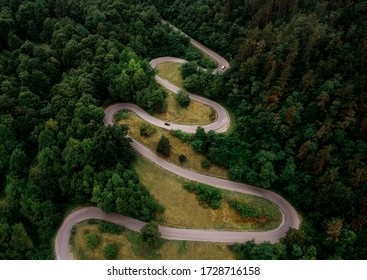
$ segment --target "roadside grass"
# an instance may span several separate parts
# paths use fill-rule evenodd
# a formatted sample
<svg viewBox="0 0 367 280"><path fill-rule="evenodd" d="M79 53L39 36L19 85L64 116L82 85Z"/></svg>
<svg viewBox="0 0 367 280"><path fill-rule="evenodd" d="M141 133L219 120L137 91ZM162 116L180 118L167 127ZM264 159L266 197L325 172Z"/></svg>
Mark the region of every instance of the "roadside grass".
<svg viewBox="0 0 367 280"><path fill-rule="evenodd" d="M203 168L201 164L202 160L206 160L205 156L194 152L190 144L183 142L176 137L172 136L168 130L161 128L157 127L156 132L151 136L147 138L147 137L140 136L140 126L146 122L142 119L132 112L128 112L128 118L116 122L121 125L127 124L129 128L128 131L129 135L137 140L152 151L152 152L156 153L156 147L158 142L162 135L164 135L169 139L171 146L171 151L170 155L166 160L184 168L196 171L200 173L206 174L212 176L222 178L227 178L227 170L224 168L214 164L212 164L207 168ZM181 154L185 155L187 159L184 163L180 163L179 158Z"/></svg>
<svg viewBox="0 0 367 280"><path fill-rule="evenodd" d="M175 94L167 89L168 94L167 98L168 108L165 113L157 114L154 116L160 119L167 121L184 124L208 124L214 121L215 117L215 112L209 107L197 101L191 100L189 106L185 108L179 105L175 98ZM163 62L165 63L158 64L156 68L159 75L173 84L179 87L183 88L183 79L181 73L181 64L177 63L169 62Z"/></svg>
<svg viewBox="0 0 367 280"><path fill-rule="evenodd" d="M155 249L150 249L139 241L139 234L135 232L125 229L123 233L119 234L115 234L101 233L97 224L89 224L84 222L75 226L74 231L75 232L71 243L71 248L75 259L101 260L105 259L103 253L103 247L109 243L117 244L119 249L117 259L138 260L192 260L227 259L231 260L235 259L235 255L230 250L226 244L205 242L179 241L162 240L160 245ZM99 241L99 246L94 249L89 249L85 244L83 235L87 232L97 234Z"/></svg>
<svg viewBox="0 0 367 280"><path fill-rule="evenodd" d="M180 63L168 62L164 62L157 65L156 68L158 75L164 79L168 80L168 81L177 86L183 88L183 79L181 73L181 65Z"/></svg>
<svg viewBox="0 0 367 280"><path fill-rule="evenodd" d="M175 98L175 94L167 89L168 94L166 99L167 103L167 111L159 114L155 114L155 117L162 120L182 124L190 124L203 125L211 123L215 120L216 114L214 110L210 107L202 103L195 101L191 99L188 107L183 107L179 105Z"/></svg>
<svg viewBox="0 0 367 280"><path fill-rule="evenodd" d="M157 221L161 224L174 227L183 228L212 229L241 230L269 230L274 228L280 224L281 220L281 213L277 206L267 200L257 197L239 193L224 190L220 190L223 198L218 209L214 210L203 206L196 197L196 195L187 191L183 188L183 184L189 181L175 175L165 170L142 156L138 156L133 166L139 177L141 182L159 203L165 207L165 211L157 217ZM259 218L249 218L243 217L228 204L233 200L239 201L242 203L250 205L256 209L261 209L263 215Z"/></svg>

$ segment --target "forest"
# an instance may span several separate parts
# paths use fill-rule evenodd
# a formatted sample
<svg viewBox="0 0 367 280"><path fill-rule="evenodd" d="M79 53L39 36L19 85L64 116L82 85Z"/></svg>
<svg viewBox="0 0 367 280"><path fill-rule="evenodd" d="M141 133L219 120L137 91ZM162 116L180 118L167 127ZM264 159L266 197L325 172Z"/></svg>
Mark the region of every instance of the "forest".
<svg viewBox="0 0 367 280"><path fill-rule="evenodd" d="M103 126L104 107L115 102L133 102L150 113L166 111L166 93L154 81L154 70L147 64L153 57L165 56L190 57L189 40L160 22L163 17L189 35L223 55L232 63L225 75L212 75L197 68L198 61L189 62L181 69L186 89L224 104L236 117L233 134L204 133L200 128L191 140L194 151L204 154L211 162L224 166L232 179L275 191L291 202L303 216L302 229L292 230L277 244L248 242L231 246L237 257L242 259L367 259L367 247L367 1L265 0L201 0L197 1L137 0L0 0L0 259L54 259L53 238L65 215L78 205L95 205L107 212L115 212L150 222L164 209L141 184L131 164L136 156L126 135L127 126Z"/></svg>

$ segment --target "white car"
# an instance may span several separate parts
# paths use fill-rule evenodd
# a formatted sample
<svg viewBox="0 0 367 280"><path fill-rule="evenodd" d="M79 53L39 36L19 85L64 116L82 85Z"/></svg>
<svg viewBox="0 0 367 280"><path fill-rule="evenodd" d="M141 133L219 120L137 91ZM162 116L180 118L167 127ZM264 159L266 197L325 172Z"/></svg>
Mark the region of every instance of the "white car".
<svg viewBox="0 0 367 280"><path fill-rule="evenodd" d="M223 70L227 67L223 65L222 67L221 65L221 70Z"/></svg>

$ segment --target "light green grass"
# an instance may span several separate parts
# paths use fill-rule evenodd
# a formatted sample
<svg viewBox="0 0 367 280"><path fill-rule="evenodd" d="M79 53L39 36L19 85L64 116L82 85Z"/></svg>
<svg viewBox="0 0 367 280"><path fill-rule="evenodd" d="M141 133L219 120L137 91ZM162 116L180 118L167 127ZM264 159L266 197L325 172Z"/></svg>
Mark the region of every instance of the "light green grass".
<svg viewBox="0 0 367 280"><path fill-rule="evenodd" d="M213 260L217 259L222 260L233 260L235 257L226 244L205 242L175 241L163 240L156 249L150 249L139 241L138 237L138 233L129 230L125 230L122 234L109 234L100 232L97 224L80 223L75 227L71 245L72 253L76 259L100 260L104 260L103 251L103 247L109 243L114 243L118 245L119 249L117 259L136 260ZM96 249L90 249L86 247L83 236L85 232L95 233L98 236L100 244Z"/></svg>
<svg viewBox="0 0 367 280"><path fill-rule="evenodd" d="M181 228L214 229L241 230L266 230L275 228L281 223L281 213L277 206L267 200L257 197L235 192L220 190L223 198L219 209L215 210L203 207L196 198L196 195L185 190L182 185L186 180L167 171L139 155L133 166L139 177L141 182L160 204L164 206L165 210L157 219L160 224ZM249 218L243 217L236 211L229 206L228 200L237 200L253 206L257 209L261 209L264 215L258 218Z"/></svg>
<svg viewBox="0 0 367 280"><path fill-rule="evenodd" d="M168 62L164 62L157 65L156 68L158 75L164 79L181 88L183 88L183 79L181 73L181 65L180 63Z"/></svg>
<svg viewBox="0 0 367 280"><path fill-rule="evenodd" d="M189 107L183 107L179 105L175 98L175 94L172 92L167 90L168 94L166 99L167 103L167 111L159 114L155 114L156 118L166 121L179 124L188 124L203 125L211 123L215 120L216 116L215 111L211 107L207 106L202 103L195 101L191 99Z"/></svg>
<svg viewBox="0 0 367 280"><path fill-rule="evenodd" d="M203 168L201 165L202 160L206 160L206 157L193 151L191 145L187 143L183 143L180 139L171 135L168 130L157 127L157 130L155 134L148 138L140 136L140 127L145 121L132 112L129 112L129 118L120 121L117 123L121 125L125 124L129 127L128 131L129 135L130 135L148 148L153 152L156 153L156 147L158 142L162 135L164 135L169 139L171 146L171 151L170 155L166 160L182 167L212 176L223 178L227 178L227 170L224 168L217 165L213 164L208 168ZM187 160L183 165L179 162L178 158L180 154L184 154L187 158Z"/></svg>
<svg viewBox="0 0 367 280"><path fill-rule="evenodd" d="M166 121L183 124L195 124L199 125L208 124L214 121L216 116L214 111L209 107L199 102L191 100L189 106L185 108L179 105L174 96L175 94L167 89L168 94L167 99L168 108L166 112L160 114L156 114L155 117ZM183 80L180 69L181 65L182 64L170 62L163 62L165 63L158 64L156 68L159 76L177 86L183 88Z"/></svg>

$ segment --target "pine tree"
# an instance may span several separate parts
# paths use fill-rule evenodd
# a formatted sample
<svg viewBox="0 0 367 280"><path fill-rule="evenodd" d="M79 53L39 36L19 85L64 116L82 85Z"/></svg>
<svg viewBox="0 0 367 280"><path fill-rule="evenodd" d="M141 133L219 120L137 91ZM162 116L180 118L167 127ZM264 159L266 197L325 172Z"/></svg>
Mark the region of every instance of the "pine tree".
<svg viewBox="0 0 367 280"><path fill-rule="evenodd" d="M170 155L171 147L170 143L168 138L163 135L162 136L159 141L156 149L157 153L165 157L168 157Z"/></svg>

